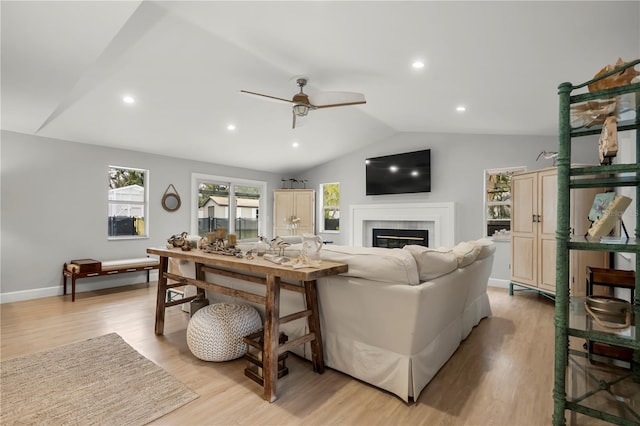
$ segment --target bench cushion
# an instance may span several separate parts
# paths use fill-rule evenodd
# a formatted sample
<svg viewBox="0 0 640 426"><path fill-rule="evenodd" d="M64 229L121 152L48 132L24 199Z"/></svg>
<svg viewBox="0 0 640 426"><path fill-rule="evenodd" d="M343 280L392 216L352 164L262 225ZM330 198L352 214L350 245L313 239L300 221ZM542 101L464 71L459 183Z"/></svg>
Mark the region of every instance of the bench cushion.
<svg viewBox="0 0 640 426"><path fill-rule="evenodd" d="M144 257L140 258L125 259L104 261L102 263L102 271L108 271L126 268L134 268L159 265L159 261L156 259Z"/></svg>
<svg viewBox="0 0 640 426"><path fill-rule="evenodd" d="M101 269L96 272L110 271L127 268L135 268L160 265L157 259L146 257L141 258L121 259L101 262ZM80 265L72 263L67 265L67 271L74 273L79 273L81 270Z"/></svg>

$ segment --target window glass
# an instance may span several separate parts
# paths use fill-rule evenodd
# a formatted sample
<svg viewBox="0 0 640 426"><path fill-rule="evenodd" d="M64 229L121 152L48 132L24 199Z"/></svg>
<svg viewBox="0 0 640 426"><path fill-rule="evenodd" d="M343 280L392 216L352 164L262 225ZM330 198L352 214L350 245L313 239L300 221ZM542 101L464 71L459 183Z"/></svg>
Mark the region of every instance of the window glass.
<svg viewBox="0 0 640 426"><path fill-rule="evenodd" d="M320 222L320 232L339 232L340 228L340 183L335 182L333 183L325 183L320 185L320 189L321 199L319 204L321 209L320 214L321 219Z"/></svg>
<svg viewBox="0 0 640 426"><path fill-rule="evenodd" d="M527 170L523 167L512 167L514 168L496 169L485 170L485 194L484 198L485 210L485 236L493 237L496 239L504 239L506 240L510 238L511 217L511 178L514 173Z"/></svg>
<svg viewBox="0 0 640 426"><path fill-rule="evenodd" d="M230 185L228 183L212 182L200 183L198 186L199 212L198 213L198 235L202 237L205 236L210 232L214 232L219 228L224 229L227 235L229 231L229 189Z"/></svg>
<svg viewBox="0 0 640 426"><path fill-rule="evenodd" d="M254 239L264 234L265 220L260 214L264 209L266 183L259 181L248 181L231 178L198 174L193 174L192 179L195 190L191 195L197 197L197 234L202 237L206 236L209 232L215 232L219 228L224 229L226 235L232 233L236 235L237 240L248 239Z"/></svg>
<svg viewBox="0 0 640 426"><path fill-rule="evenodd" d="M115 239L147 237L148 231L146 222L148 203L147 183L148 179L148 170L114 166L109 166L108 175L108 239Z"/></svg>

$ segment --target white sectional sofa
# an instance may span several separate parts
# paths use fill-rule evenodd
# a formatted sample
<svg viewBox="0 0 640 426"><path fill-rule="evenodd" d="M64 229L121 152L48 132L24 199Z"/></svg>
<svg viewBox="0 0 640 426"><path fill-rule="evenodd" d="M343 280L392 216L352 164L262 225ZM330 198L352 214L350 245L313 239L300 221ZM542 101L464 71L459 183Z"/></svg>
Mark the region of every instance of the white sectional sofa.
<svg viewBox="0 0 640 426"><path fill-rule="evenodd" d="M492 314L486 290L492 266L495 247L488 239L457 244L454 248L431 249L419 246L406 246L402 249L367 248L326 245L321 249L322 259L347 263L350 271L346 274L320 279L318 283L318 295L326 365L392 393L407 401L411 398L417 399L422 390L446 362L481 319ZM264 295L264 286L219 275L207 274L207 280ZM280 312L282 316L304 309L304 296L299 293L282 291ZM281 330L293 338L305 332L306 322L302 320L282 325ZM293 350L298 354L310 360L309 345ZM210 293L208 297L211 302L231 300L226 296ZM181 265L183 275L193 268Z"/></svg>

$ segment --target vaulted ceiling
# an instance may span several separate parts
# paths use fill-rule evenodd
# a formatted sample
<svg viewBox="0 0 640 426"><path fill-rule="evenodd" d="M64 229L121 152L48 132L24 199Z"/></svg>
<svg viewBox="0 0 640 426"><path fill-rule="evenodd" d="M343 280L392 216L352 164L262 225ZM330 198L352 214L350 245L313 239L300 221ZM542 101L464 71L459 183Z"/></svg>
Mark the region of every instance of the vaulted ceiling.
<svg viewBox="0 0 640 426"><path fill-rule="evenodd" d="M590 1L548 2L326 1L1 1L1 52L1 129L91 144L102 145L274 172L297 172L385 139L398 132L414 132L551 135L557 134L557 85L564 81L580 83L589 79L606 64L640 57L640 2ZM304 92L347 91L364 93L367 104L314 110L293 130L291 105L239 93L243 89L289 99L298 91L295 79L305 75L310 81ZM422 70L410 67L417 59L424 62ZM127 105L122 98L130 94L136 101Z"/></svg>

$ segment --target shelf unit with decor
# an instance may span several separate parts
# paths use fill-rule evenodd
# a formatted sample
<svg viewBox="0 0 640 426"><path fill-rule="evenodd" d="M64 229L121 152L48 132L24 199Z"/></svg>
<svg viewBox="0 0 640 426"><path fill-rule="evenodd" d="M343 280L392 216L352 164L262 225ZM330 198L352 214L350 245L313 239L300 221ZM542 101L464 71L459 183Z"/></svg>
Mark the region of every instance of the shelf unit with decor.
<svg viewBox="0 0 640 426"><path fill-rule="evenodd" d="M570 205L571 191L580 188L606 188L635 187L635 210L640 212L640 83L634 83L602 90L583 92L585 87L640 64L640 59L620 66L585 83L575 86L570 83L562 83L558 88L559 108L558 187L556 244L557 248L555 316L554 410L552 419L554 425L566 425L566 414L571 415L571 423L585 423L588 417L623 425L640 425L640 338L638 332L640 325L640 277L635 273L635 291L630 306L634 318L628 327L615 330L610 327L606 327L586 313L584 298L570 297L569 286L570 252L583 250L631 253L635 255L635 271L637 271L640 258L640 227L636 213L635 234L627 240L608 242L570 233ZM615 99L617 103L617 132L635 131L635 163L580 167L571 167L571 145L585 140L583 136L601 134L602 123L589 123L585 125L572 125L572 107L577 111L591 108L591 102ZM573 347L574 342L582 339L633 350L631 362L621 366L619 361L605 357L595 363L589 353Z"/></svg>

